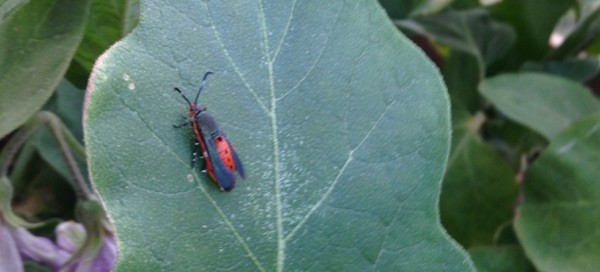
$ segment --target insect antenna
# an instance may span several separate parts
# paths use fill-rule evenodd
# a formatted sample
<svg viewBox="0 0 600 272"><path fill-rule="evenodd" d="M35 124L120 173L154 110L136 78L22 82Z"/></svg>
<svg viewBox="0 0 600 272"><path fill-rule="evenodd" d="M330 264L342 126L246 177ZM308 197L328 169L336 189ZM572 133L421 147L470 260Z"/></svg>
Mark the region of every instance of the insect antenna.
<svg viewBox="0 0 600 272"><path fill-rule="evenodd" d="M192 104L189 99L185 96L179 88L175 87L174 90L178 92L187 102L190 105L188 106L192 106Z"/></svg>
<svg viewBox="0 0 600 272"><path fill-rule="evenodd" d="M195 102L197 105L199 97L199 96L201 92L202 91L207 79L208 75L212 74L212 72L208 71L210 72L206 72L200 85L199 88L198 92L195 98Z"/></svg>

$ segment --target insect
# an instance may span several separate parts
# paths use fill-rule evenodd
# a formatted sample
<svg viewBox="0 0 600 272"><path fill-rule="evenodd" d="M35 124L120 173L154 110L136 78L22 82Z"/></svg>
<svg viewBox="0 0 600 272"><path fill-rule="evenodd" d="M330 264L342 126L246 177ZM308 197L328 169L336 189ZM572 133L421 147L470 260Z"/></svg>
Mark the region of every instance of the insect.
<svg viewBox="0 0 600 272"><path fill-rule="evenodd" d="M243 180L245 177L245 172L242 164L234 148L212 115L206 111L206 107L200 106L198 100L208 77L213 72L206 72L203 78L193 104L178 87L173 88L185 99L189 106L189 116L187 121L180 125L173 125L176 129L191 124L195 135L194 150L192 154L192 169L199 157L204 159L203 172L207 172L218 187L223 191L230 191L234 188L236 179L235 173L236 171ZM202 152L202 156L198 157L197 153L198 147Z"/></svg>

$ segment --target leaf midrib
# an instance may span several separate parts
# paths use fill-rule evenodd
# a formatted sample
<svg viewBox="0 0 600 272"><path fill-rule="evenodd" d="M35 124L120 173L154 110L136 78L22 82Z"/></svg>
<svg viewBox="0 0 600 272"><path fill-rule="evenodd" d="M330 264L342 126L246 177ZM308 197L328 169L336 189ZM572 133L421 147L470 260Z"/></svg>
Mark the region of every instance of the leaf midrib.
<svg viewBox="0 0 600 272"><path fill-rule="evenodd" d="M279 55L283 42L287 37L297 2L297 0L293 1L289 16L282 36L272 57L271 58L270 49L264 4L264 0L258 0L259 19L262 31L263 41L263 49L266 60L267 73L269 82L269 108L266 104L258 95L256 91L252 88L232 58L216 28L209 6L207 4L208 16L213 33L225 56L236 73L243 83L246 88L252 95L261 108L269 117L271 123L271 127L273 151L273 159L274 189L276 213L277 245L276 271L284 271L285 260L286 242L305 224L303 224L321 205L328 196L344 171L346 167L353 159L352 154L369 136L392 103L383 111L359 145L349 152L348 159L327 191L330 192L322 196L319 202L312 207L310 212L303 217L303 221L296 226L293 231L284 237L282 200L281 189L280 156L280 147L278 135L277 116L277 101L290 92L296 89L306 78L311 73L313 66L301 80L281 97L277 97L276 93L273 64ZM266 271L253 252L245 242L231 222L226 220L227 224L251 258L259 271ZM220 210L216 203L210 201L224 219L226 215ZM336 23L343 5L342 5L336 15Z"/></svg>
<svg viewBox="0 0 600 272"><path fill-rule="evenodd" d="M274 187L276 214L277 244L277 255L276 270L282 272L284 267L286 242L283 236L283 218L281 192L280 161L280 157L278 133L276 105L277 107L275 92L273 69L273 63L275 56L271 59L269 52L270 48L269 45L267 28L264 7L264 2L261 0L259 3L259 17L263 34L263 44L264 54L267 60L267 64L270 93L270 110L269 115L271 122L272 133L273 155ZM283 34L279 45L281 45L286 36ZM287 26L291 20L292 12L290 12L290 17ZM277 50L279 51L280 47Z"/></svg>

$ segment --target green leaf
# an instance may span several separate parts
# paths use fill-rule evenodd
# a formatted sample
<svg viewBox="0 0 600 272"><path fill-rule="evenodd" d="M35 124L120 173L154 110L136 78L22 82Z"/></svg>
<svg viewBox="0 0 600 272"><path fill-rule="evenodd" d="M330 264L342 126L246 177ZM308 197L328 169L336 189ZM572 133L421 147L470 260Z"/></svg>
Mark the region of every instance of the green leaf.
<svg viewBox="0 0 600 272"><path fill-rule="evenodd" d="M49 268L36 263L32 261L25 261L24 264L24 270L28 272L50 272L53 271Z"/></svg>
<svg viewBox="0 0 600 272"><path fill-rule="evenodd" d="M0 22L4 21L6 16L15 11L21 6L25 4L31 0L0 0Z"/></svg>
<svg viewBox="0 0 600 272"><path fill-rule="evenodd" d="M491 7L492 14L496 17L511 25L516 32L518 38L516 42L515 47L508 55L509 57L508 61L521 63L525 60L539 60L546 56L550 49L548 41L550 36L561 16L573 5L574 1L554 0L505 0Z"/></svg>
<svg viewBox="0 0 600 272"><path fill-rule="evenodd" d="M439 223L437 198L449 148L450 127L447 95L439 73L420 51L398 32L375 1L267 1L263 2L215 1L174 1L167 7L163 1L146 1L142 8L142 20L136 30L101 57L94 69L84 113L84 135L88 149L91 176L115 224L120 242L119 270L132 271L248 270L283 271L312 270L470 270L473 266L464 252L445 233ZM205 71L213 71L200 100L220 122L244 163L248 176L230 193L219 192L207 175L190 168L193 135L190 128L172 128L187 117L187 104L172 88L179 86L192 98Z"/></svg>
<svg viewBox="0 0 600 272"><path fill-rule="evenodd" d="M518 208L515 223L516 232L528 256L540 271L599 271L600 261L597 254L600 250L600 238L597 234L600 221L600 181L598 177L598 167L600 160L600 112L580 119L557 137L527 171L524 182L524 201Z"/></svg>
<svg viewBox="0 0 600 272"><path fill-rule="evenodd" d="M474 113L481 109L482 105L482 98L478 91L477 87L483 78L483 76L479 62L475 56L459 51L452 51L444 62L442 69L443 76L453 103L458 104L465 107L469 112Z"/></svg>
<svg viewBox="0 0 600 272"><path fill-rule="evenodd" d="M85 90L76 88L75 86L68 81L62 80L59 84L51 100L45 105L44 109L54 112L77 139L82 142L83 141L82 112L83 103L85 92Z"/></svg>
<svg viewBox="0 0 600 272"><path fill-rule="evenodd" d="M529 127L543 135L548 139L552 139L571 124L575 120L586 114L600 110L600 104L587 88L577 83L559 77L536 73L520 73L518 74L504 74L483 81L480 86L480 90L484 96L502 112L510 118Z"/></svg>
<svg viewBox="0 0 600 272"><path fill-rule="evenodd" d="M117 1L93 0L90 9L90 17L86 26L83 39L67 72L66 77L78 87L85 88L93 66L97 58L112 45L132 31L137 24L139 19L139 0L121 0Z"/></svg>
<svg viewBox="0 0 600 272"><path fill-rule="evenodd" d="M527 62L522 66L522 71L547 73L561 76L574 81L584 82L595 76L600 70L600 58L597 56L594 57L578 58L573 58L557 61L550 61L539 63Z"/></svg>
<svg viewBox="0 0 600 272"><path fill-rule="evenodd" d="M525 256L523 249L518 246L514 245L513 246L487 247L481 247L470 249L469 252L478 271L483 272L489 272L512 271L516 272L525 271L529 271L533 272L536 271L535 269Z"/></svg>
<svg viewBox="0 0 600 272"><path fill-rule="evenodd" d="M399 20L395 23L403 28L425 35L446 45L453 49L444 63L443 70L444 78L453 101L464 106L473 113L481 108L481 97L477 92L477 86L484 77L486 72L486 67L504 55L514 42L515 38L514 31L507 25L494 20L485 9L478 8L464 11L447 10L438 14L418 17L410 20Z"/></svg>
<svg viewBox="0 0 600 272"><path fill-rule="evenodd" d="M501 114L489 119L486 123L482 133L486 138L486 142L499 152L506 161L511 165L512 169L519 169L521 165L522 155L538 151L548 145L548 140L538 133L521 124L506 118Z"/></svg>
<svg viewBox="0 0 600 272"><path fill-rule="evenodd" d="M423 14L432 13L440 10L453 1L449 0L405 0L401 1L395 0L379 0L379 2L385 9L388 15L392 18L397 19L404 18L417 15L418 14Z"/></svg>
<svg viewBox="0 0 600 272"><path fill-rule="evenodd" d="M417 7L428 0L414 0L408 1L386 0L379 0L379 2L386 11L389 17L396 19L410 17L410 13L418 8Z"/></svg>
<svg viewBox="0 0 600 272"><path fill-rule="evenodd" d="M587 47L600 39L600 4L592 12L579 22L575 30L574 29L564 41L559 48L552 52L549 58L558 59L576 55Z"/></svg>
<svg viewBox="0 0 600 272"><path fill-rule="evenodd" d="M494 240L494 244L497 246L507 246L519 244L519 242L513 227L513 222L512 218L508 221L503 224L503 225L499 227L495 235Z"/></svg>
<svg viewBox="0 0 600 272"><path fill-rule="evenodd" d="M139 4L137 0L120 1L116 2L103 0L94 0L92 2L90 18L86 27L84 38L81 45L78 50L74 60L84 67L89 72L91 70L96 58L113 44L129 33L137 24L137 16L131 16L131 9L135 10Z"/></svg>
<svg viewBox="0 0 600 272"><path fill-rule="evenodd" d="M451 7L455 9L461 10L475 8L481 7L483 1L477 0L454 0L452 1L451 2Z"/></svg>
<svg viewBox="0 0 600 272"><path fill-rule="evenodd" d="M586 52L591 55L600 55L600 40L597 40L597 41L593 43L587 47Z"/></svg>
<svg viewBox="0 0 600 272"><path fill-rule="evenodd" d="M480 72L483 76L486 66L503 56L515 41L515 35L513 30L507 25L493 20L489 14L485 9L472 9L465 11L459 11L449 10L436 14L426 16L418 17L413 20L398 21L399 26L403 27L428 36L452 48L475 56L479 62Z"/></svg>
<svg viewBox="0 0 600 272"><path fill-rule="evenodd" d="M88 11L89 1L51 0L44 1L31 1L12 12L0 23L0 42L2 46L0 52L0 104L0 138L9 133L27 120L40 109L52 93L62 77L81 39Z"/></svg>
<svg viewBox="0 0 600 272"><path fill-rule="evenodd" d="M498 153L480 139L478 131L485 118L481 113L472 117L462 109L454 107L453 111L454 115L453 147L443 185L440 203L442 224L454 238L466 248L470 248L474 246L491 245L496 231L503 223L512 217L512 207L517 195L517 188L513 172L507 162L500 157Z"/></svg>

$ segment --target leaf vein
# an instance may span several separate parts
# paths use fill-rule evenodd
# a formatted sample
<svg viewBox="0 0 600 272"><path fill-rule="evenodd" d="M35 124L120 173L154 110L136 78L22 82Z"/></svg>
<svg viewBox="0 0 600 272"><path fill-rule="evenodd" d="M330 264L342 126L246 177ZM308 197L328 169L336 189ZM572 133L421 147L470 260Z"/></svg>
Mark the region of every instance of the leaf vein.
<svg viewBox="0 0 600 272"><path fill-rule="evenodd" d="M408 196L401 201L397 206L396 210L394 214L394 219L397 218L398 213L399 211L402 207L415 193L419 188L423 186L424 183L420 183L412 189ZM380 258L385 250L385 245L382 245L375 260L374 259L373 265L376 266L379 261ZM386 231L384 235L383 241L386 241L390 233L389 230L389 225L386 227ZM389 224L392 225L393 222Z"/></svg>
<svg viewBox="0 0 600 272"><path fill-rule="evenodd" d="M276 212L277 245L277 250L276 271L283 271L284 269L285 254L286 242L283 238L282 205L280 185L281 180L280 173L279 155L280 157L276 109L275 88L273 70L273 62L269 56L268 28L266 24L266 19L264 5L264 1L259 0L259 17L261 26L263 33L263 46L264 54L267 59L267 65L270 90L270 109L269 116L271 120L271 124L273 149L273 154L274 188Z"/></svg>
<svg viewBox="0 0 600 272"><path fill-rule="evenodd" d="M198 184L198 187L214 208L219 214L225 223L230 229L240 244L248 254L251 259L260 271L266 271L260 262L259 262L254 253L243 239L235 227L220 208L214 199L210 195L206 189L202 184L201 180L195 171L192 171L192 174ZM159 137L158 135L151 127L144 118L140 115L138 111L131 109L126 102L122 97L117 95L117 97L120 97L122 101L126 108L136 114L137 118L142 122L151 133L151 135L157 138L165 147L169 153L170 153L183 165L187 167L189 165L177 156L175 151L171 149L169 144Z"/></svg>
<svg viewBox="0 0 600 272"><path fill-rule="evenodd" d="M283 42L287 36L289 32L290 25L293 18L297 2L297 0L292 1L292 7L289 15L287 23L281 38L279 42L276 50L271 60L273 64L276 60L278 56L282 46Z"/></svg>
<svg viewBox="0 0 600 272"><path fill-rule="evenodd" d="M308 220L316 211L319 208L323 205L325 201L330 195L337 183L339 182L342 175L345 171L350 162L354 160L353 154L356 150L362 146L362 145L375 129L385 114L389 109L397 100L394 100L384 109L372 126L361 141L356 147L348 152L348 157L338 174L331 184L329 186L321 198L309 211L303 218L285 238L286 241L290 240L297 232L297 231L303 227Z"/></svg>
<svg viewBox="0 0 600 272"><path fill-rule="evenodd" d="M335 19L333 24L327 35L326 41L325 42L322 48L314 62L309 68L305 75L291 88L280 96L275 99L276 101L280 100L298 88L312 73L314 69L321 60L324 52L325 50L329 45L331 38L333 35L333 30L337 24L338 21L340 17L341 11L344 5L341 5L338 11L337 11Z"/></svg>
<svg viewBox="0 0 600 272"><path fill-rule="evenodd" d="M268 114L269 110L253 88L249 84L245 77L243 75L234 61L231 56L216 28L209 5L207 5L207 11L208 9L207 15L210 21L210 26L220 46L228 61L246 88L253 96L260 107Z"/></svg>

